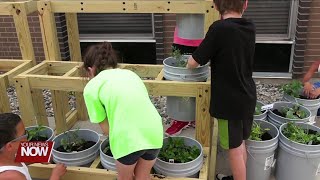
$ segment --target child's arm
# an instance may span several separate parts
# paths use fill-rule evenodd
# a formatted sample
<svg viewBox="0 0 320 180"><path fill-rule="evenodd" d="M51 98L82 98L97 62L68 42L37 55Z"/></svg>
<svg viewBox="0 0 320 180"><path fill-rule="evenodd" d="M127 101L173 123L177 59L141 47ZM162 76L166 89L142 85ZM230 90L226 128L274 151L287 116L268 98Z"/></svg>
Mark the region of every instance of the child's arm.
<svg viewBox="0 0 320 180"><path fill-rule="evenodd" d="M187 67L188 69L192 69L198 67L199 65L199 63L194 60L192 56L190 56L188 60Z"/></svg>
<svg viewBox="0 0 320 180"><path fill-rule="evenodd" d="M100 127L102 130L105 136L108 136L109 134L109 126L108 121L106 118L105 120L99 123Z"/></svg>
<svg viewBox="0 0 320 180"><path fill-rule="evenodd" d="M319 66L320 64L320 60L317 61L313 63L304 77L302 81L304 85L304 91L305 95L309 96L311 91L313 90L313 86L312 85L309 81L312 77L315 72L318 71Z"/></svg>
<svg viewBox="0 0 320 180"><path fill-rule="evenodd" d="M66 166L63 164L57 164L55 168L53 170L51 176L49 180L60 180L61 177L65 174L67 170L66 171Z"/></svg>

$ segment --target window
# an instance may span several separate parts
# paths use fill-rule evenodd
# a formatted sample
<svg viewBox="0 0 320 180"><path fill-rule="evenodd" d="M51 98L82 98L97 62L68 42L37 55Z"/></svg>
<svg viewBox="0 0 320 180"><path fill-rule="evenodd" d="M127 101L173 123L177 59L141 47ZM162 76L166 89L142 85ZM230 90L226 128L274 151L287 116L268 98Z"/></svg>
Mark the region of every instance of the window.
<svg viewBox="0 0 320 180"><path fill-rule="evenodd" d="M154 42L153 29L153 14L122 14L100 13L83 13L85 14L78 13L78 19L80 39L81 42L94 42L103 41L107 40L113 42Z"/></svg>

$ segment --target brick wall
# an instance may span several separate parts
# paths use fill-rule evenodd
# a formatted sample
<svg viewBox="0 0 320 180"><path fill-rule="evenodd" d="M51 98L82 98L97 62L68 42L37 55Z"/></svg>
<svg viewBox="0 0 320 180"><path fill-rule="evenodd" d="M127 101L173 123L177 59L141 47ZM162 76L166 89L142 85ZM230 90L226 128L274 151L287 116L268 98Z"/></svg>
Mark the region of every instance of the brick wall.
<svg viewBox="0 0 320 180"><path fill-rule="evenodd" d="M163 32L164 36L163 40L164 48L164 56L165 58L170 56L171 52L172 52L172 48L171 48L173 41L174 30L176 22L176 18L175 14L164 14L163 17Z"/></svg>
<svg viewBox="0 0 320 180"><path fill-rule="evenodd" d="M154 28L156 44L156 60L157 64L162 64L163 58L164 60L164 43L163 45L164 40L163 29L164 29L163 22L163 14L154 14Z"/></svg>
<svg viewBox="0 0 320 180"><path fill-rule="evenodd" d="M22 59L21 54L16 33L15 27L12 16L0 16L0 59ZM39 62L45 59L44 54L40 27L39 18L37 13L33 13L28 16L29 26L33 44L36 58L37 62ZM60 46L61 53L63 60L69 59L69 53L67 39L67 34L66 23L64 14L56 14L57 29Z"/></svg>

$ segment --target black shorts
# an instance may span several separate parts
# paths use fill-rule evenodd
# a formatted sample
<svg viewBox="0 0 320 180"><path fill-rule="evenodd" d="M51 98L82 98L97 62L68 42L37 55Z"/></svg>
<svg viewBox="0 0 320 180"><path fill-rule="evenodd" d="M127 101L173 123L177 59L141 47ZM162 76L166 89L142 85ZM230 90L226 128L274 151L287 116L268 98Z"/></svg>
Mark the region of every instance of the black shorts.
<svg viewBox="0 0 320 180"><path fill-rule="evenodd" d="M231 121L222 119L218 119L218 131L220 142L220 146L224 149L231 149L236 148L240 146L244 140L247 140L250 136L252 127L253 119L251 120L240 120L236 121L236 120Z"/></svg>
<svg viewBox="0 0 320 180"><path fill-rule="evenodd" d="M143 150L135 152L132 153L128 155L118 159L116 160L125 165L132 165L136 163L140 157L145 160L149 160L150 161L156 159L160 151L160 149L151 149L147 150Z"/></svg>
<svg viewBox="0 0 320 180"><path fill-rule="evenodd" d="M173 43L172 46L173 47L176 49L180 50L181 55L182 54L190 55L198 48L196 47L190 46L186 46L178 44Z"/></svg>

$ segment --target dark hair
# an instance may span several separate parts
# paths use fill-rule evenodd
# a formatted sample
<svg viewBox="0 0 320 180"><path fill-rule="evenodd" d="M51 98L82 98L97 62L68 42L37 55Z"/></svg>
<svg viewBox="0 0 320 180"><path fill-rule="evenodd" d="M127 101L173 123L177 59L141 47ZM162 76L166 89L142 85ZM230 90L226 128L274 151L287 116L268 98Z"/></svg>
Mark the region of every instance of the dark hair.
<svg viewBox="0 0 320 180"><path fill-rule="evenodd" d="M242 13L243 11L243 7L246 0L213 0L215 4L217 9L221 15L223 15L227 12L231 11L239 13Z"/></svg>
<svg viewBox="0 0 320 180"><path fill-rule="evenodd" d="M21 120L20 116L17 115L12 113L3 113L1 114L0 115L0 148L1 148L7 143L11 141L16 138L16 127L17 125Z"/></svg>
<svg viewBox="0 0 320 180"><path fill-rule="evenodd" d="M83 62L83 68L86 72L90 66L91 67L95 66L97 71L96 74L97 74L103 70L109 68L116 68L118 63L117 62L117 57L115 52L112 47L111 43L107 42L103 42L95 45L90 46L87 50L84 57Z"/></svg>

